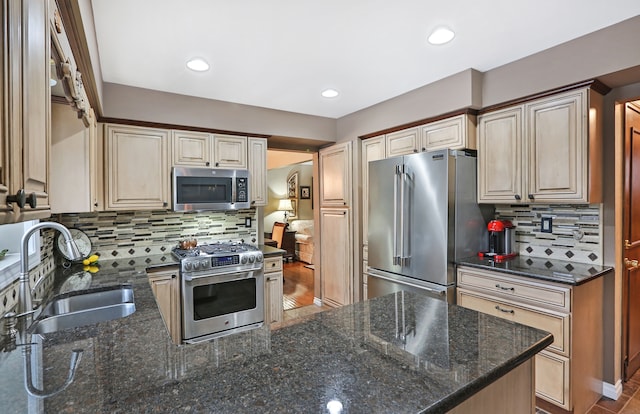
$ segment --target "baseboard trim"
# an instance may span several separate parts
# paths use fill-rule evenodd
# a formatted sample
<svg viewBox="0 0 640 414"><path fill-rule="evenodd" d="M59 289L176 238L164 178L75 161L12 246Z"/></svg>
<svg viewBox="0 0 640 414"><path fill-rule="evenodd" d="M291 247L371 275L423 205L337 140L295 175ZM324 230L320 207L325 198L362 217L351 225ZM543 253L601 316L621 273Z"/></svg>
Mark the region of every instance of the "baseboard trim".
<svg viewBox="0 0 640 414"><path fill-rule="evenodd" d="M318 306L322 306L322 300L320 298L314 297L313 304L314 302L314 305Z"/></svg>
<svg viewBox="0 0 640 414"><path fill-rule="evenodd" d="M616 400L621 396L623 389L622 385L622 381L620 378L615 385L603 381L602 394L603 396L611 399Z"/></svg>

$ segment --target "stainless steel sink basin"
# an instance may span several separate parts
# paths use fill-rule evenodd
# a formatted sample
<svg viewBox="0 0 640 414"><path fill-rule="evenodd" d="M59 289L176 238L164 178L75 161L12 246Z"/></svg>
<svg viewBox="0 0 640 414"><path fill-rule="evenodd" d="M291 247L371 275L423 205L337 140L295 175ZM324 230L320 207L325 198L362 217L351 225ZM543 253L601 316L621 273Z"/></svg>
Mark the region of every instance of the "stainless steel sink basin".
<svg viewBox="0 0 640 414"><path fill-rule="evenodd" d="M122 285L110 289L91 292L52 300L42 311L29 329L31 334L44 334L70 328L78 327L125 317L135 312L133 289L130 285Z"/></svg>

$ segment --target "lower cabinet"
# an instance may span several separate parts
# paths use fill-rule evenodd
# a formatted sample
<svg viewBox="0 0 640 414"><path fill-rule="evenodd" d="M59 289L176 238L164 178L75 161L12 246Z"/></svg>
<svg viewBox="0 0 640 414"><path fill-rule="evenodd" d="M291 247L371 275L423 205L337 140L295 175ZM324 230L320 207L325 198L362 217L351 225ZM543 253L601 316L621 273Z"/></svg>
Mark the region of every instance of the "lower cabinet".
<svg viewBox="0 0 640 414"><path fill-rule="evenodd" d="M265 306L265 323L267 324L283 322L283 287L282 256L268 257L264 259L265 298L264 302Z"/></svg>
<svg viewBox="0 0 640 414"><path fill-rule="evenodd" d="M577 414L585 413L601 397L603 361L602 356L603 338L602 333L603 325L602 310L603 282L601 277L576 286L560 284L522 277L504 273L459 266L457 273L457 304L461 306L530 326L552 333L555 341L535 357L535 383L536 397L543 401L540 408L553 412L558 408Z"/></svg>
<svg viewBox="0 0 640 414"><path fill-rule="evenodd" d="M181 313L180 304L180 286L179 269L176 265L157 269L151 269L147 270L148 278L162 317L173 343L180 344L182 340Z"/></svg>

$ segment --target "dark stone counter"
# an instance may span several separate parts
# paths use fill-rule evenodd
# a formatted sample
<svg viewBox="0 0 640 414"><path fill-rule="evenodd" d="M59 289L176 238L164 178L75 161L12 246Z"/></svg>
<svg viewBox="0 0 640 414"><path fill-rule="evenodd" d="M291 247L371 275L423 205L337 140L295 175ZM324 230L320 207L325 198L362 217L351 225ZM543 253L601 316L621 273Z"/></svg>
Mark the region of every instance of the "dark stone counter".
<svg viewBox="0 0 640 414"><path fill-rule="evenodd" d="M178 346L172 344L162 321L145 273L145 268L176 263L166 258L152 257L130 262L102 262L100 271L92 276L93 286L130 282L134 288L136 312L125 318L45 335L28 337L30 344L0 353L0 404L3 412L20 413L35 409L48 413L104 413L161 412L223 413L328 412L327 403L339 400L345 413L391 412L396 413L445 412L528 359L552 342L551 334L422 296L408 293L399 293L309 316L299 323L272 331L265 327L199 344ZM71 350L84 349L73 384L59 394L45 399L29 397L24 387L25 372L22 348L31 347L36 387L50 391L61 385L67 375Z"/></svg>
<svg viewBox="0 0 640 414"><path fill-rule="evenodd" d="M592 279L605 275L613 270L612 267L593 264L587 264L565 261L531 257L525 256L518 256L501 262L497 262L489 258L483 258L476 256L472 256L458 260L457 264L487 270L498 271L504 273L576 286L587 282Z"/></svg>

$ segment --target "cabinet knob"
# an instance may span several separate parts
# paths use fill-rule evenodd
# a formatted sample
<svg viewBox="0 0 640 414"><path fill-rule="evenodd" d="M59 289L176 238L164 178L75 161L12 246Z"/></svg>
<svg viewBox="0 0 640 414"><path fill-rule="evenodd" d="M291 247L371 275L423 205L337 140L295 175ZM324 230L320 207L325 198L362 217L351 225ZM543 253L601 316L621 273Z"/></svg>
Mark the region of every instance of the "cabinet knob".
<svg viewBox="0 0 640 414"><path fill-rule="evenodd" d="M205 165L208 166L210 166L210 162L207 161Z"/></svg>
<svg viewBox="0 0 640 414"><path fill-rule="evenodd" d="M254 200L250 202L252 203L250 204L255 204L255 200Z"/></svg>
<svg viewBox="0 0 640 414"><path fill-rule="evenodd" d="M217 168L219 166L219 162L216 162L215 165Z"/></svg>
<svg viewBox="0 0 640 414"><path fill-rule="evenodd" d="M171 279L175 279L177 276L174 274L172 274L171 277Z"/></svg>
<svg viewBox="0 0 640 414"><path fill-rule="evenodd" d="M413 149L413 152L416 153L419 151L417 149Z"/></svg>
<svg viewBox="0 0 640 414"><path fill-rule="evenodd" d="M531 200L534 200L534 195L532 194L528 194L528 198Z"/></svg>
<svg viewBox="0 0 640 414"><path fill-rule="evenodd" d="M514 196L515 200L519 200L517 201L521 200L521 196L519 194L515 194Z"/></svg>
<svg viewBox="0 0 640 414"><path fill-rule="evenodd" d="M6 203L16 203L19 208L24 208L28 204L32 208L36 208L37 204L37 197L35 193L30 193L28 196L24 190L25 189L21 189L14 195L10 195L6 197Z"/></svg>
<svg viewBox="0 0 640 414"><path fill-rule="evenodd" d="M422 152L426 152L426 148L424 146L421 150Z"/></svg>
<svg viewBox="0 0 640 414"><path fill-rule="evenodd" d="M93 204L95 205L93 206L98 207L98 203L97 202Z"/></svg>
<svg viewBox="0 0 640 414"><path fill-rule="evenodd" d="M163 207L167 207L168 205L169 204L165 201L164 203L163 201Z"/></svg>

